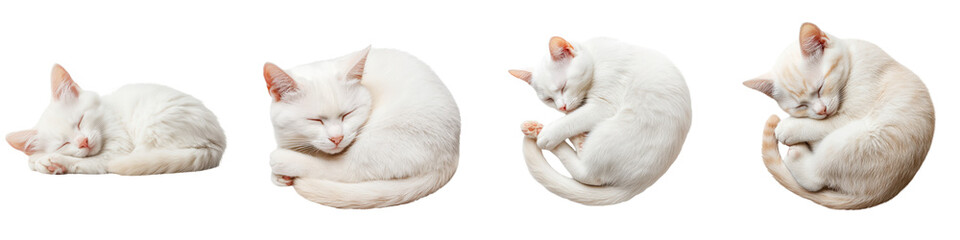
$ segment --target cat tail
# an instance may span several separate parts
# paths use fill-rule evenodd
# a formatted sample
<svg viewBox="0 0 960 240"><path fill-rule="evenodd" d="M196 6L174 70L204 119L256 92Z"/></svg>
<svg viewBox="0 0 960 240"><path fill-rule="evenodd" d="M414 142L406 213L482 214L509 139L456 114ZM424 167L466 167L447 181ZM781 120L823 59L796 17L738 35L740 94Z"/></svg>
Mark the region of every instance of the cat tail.
<svg viewBox="0 0 960 240"><path fill-rule="evenodd" d="M223 152L223 150L216 148L184 148L182 149L166 149L136 150L124 157L114 159L107 164L107 172L123 175L142 175L172 173L206 170L218 166Z"/></svg>
<svg viewBox="0 0 960 240"><path fill-rule="evenodd" d="M523 144L523 150L526 163L531 174L535 179L551 192L566 199L586 205L607 205L614 204L629 200L635 195L631 191L611 186L594 186L581 183L571 178L562 175L552 168L547 162L542 151L538 146L536 142L536 138L524 137ZM571 147L565 143L562 143L557 147ZM577 157L574 155L567 157Z"/></svg>
<svg viewBox="0 0 960 240"><path fill-rule="evenodd" d="M452 171L449 175L442 172L433 172L401 179L368 181L351 183L312 178L297 178L293 186L300 195L309 200L321 204L338 208L366 209L393 206L408 203L431 194L443 186L452 176Z"/></svg>
<svg viewBox="0 0 960 240"><path fill-rule="evenodd" d="M775 130L780 120L779 116L773 115L767 121L763 132L762 149L763 160L768 170L781 185L797 195L829 208L838 209L860 209L869 207L873 205L869 199L864 199L827 189L816 192L811 192L801 187L783 163L779 150L778 141L775 135Z"/></svg>

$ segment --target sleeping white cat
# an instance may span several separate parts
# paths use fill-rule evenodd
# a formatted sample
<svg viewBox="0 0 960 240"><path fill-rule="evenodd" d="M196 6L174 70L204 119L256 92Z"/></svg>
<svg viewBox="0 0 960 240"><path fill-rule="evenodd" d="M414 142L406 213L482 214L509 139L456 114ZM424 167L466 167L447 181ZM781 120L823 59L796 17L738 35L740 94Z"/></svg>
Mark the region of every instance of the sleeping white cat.
<svg viewBox="0 0 960 240"><path fill-rule="evenodd" d="M270 156L274 183L281 186L292 186L304 197L317 203L340 208L366 208L383 207L407 203L428 195L442 187L453 175L458 165L460 121L458 108L448 90L428 66L409 54L397 50L369 48L338 58L299 66L285 71L270 63L265 64L264 75L272 99L271 114L278 147Z"/></svg>
<svg viewBox="0 0 960 240"><path fill-rule="evenodd" d="M28 155L30 168L41 173L56 174L74 173L83 174L115 173L125 175L141 175L204 170L218 166L225 147L225 137L214 115L198 100L186 94L164 86L148 84L125 85L110 95L100 96L93 92L82 90L60 65L55 65L51 76L52 100L33 129L15 132L7 135L6 139L10 145Z"/></svg>
<svg viewBox="0 0 960 240"><path fill-rule="evenodd" d="M799 40L784 51L771 72L744 84L773 98L790 117L782 121L775 115L770 117L765 128L762 148L764 163L779 183L796 194L830 208L843 209L858 209L870 207L887 201L895 196L909 183L923 162L932 141L935 119L933 106L927 90L921 80L909 70L898 63L877 46L862 40L838 38L822 31L814 24L804 23L801 28ZM790 146L786 158L781 160L778 147L778 141Z"/></svg>
<svg viewBox="0 0 960 240"><path fill-rule="evenodd" d="M534 178L555 194L573 201L588 205L604 205L622 202L630 199L652 185L670 166L678 156L691 123L691 108L688 90L681 74L666 57L655 51L607 38L598 38L579 43L569 42L559 37L553 37L548 45L550 53L533 71L511 70L512 75L523 80L534 88L539 99L548 106L568 114L545 127L535 122L525 122L521 128L527 136L522 145L527 165ZM574 179L564 177L547 164L541 149L549 149L557 156ZM580 150L576 153L564 140L571 138ZM585 140L581 134L589 132Z"/></svg>

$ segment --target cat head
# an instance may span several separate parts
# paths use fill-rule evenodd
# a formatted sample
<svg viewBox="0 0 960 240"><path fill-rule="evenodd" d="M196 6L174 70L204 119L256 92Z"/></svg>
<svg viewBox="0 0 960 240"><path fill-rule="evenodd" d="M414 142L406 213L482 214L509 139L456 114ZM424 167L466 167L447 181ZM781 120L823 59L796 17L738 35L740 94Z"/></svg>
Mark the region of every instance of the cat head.
<svg viewBox="0 0 960 240"><path fill-rule="evenodd" d="M811 23L804 23L800 29L799 42L788 47L775 65L772 71L757 78L742 83L746 86L759 91L776 100L781 108L793 117L801 118L824 119L836 113L841 106L843 90L849 76L850 63L847 49L841 40L820 30L817 26Z"/></svg>
<svg viewBox="0 0 960 240"><path fill-rule="evenodd" d="M98 154L101 150L103 145L102 130L104 126L102 122L102 111L100 107L99 96L95 93L81 90L64 68L56 64L53 69L51 78L52 96L51 102L43 113L37 125L32 129L10 133L6 137L7 142L13 147L29 155L40 153L57 153L77 157L86 157Z"/></svg>
<svg viewBox="0 0 960 240"><path fill-rule="evenodd" d="M372 100L369 90L360 84L363 80L365 62L371 47L368 47L358 52L334 59L301 66L285 71L273 64L267 62L264 67L264 75L270 95L273 100L271 112L279 147L311 152L321 151L328 154L339 154L354 141L370 113Z"/></svg>
<svg viewBox="0 0 960 240"><path fill-rule="evenodd" d="M548 106L565 113L575 110L584 103L588 91L592 84L593 76L593 59L587 52L560 37L552 37L549 43L549 53L533 71L519 70L509 70L510 74L530 84L534 89L539 99Z"/></svg>

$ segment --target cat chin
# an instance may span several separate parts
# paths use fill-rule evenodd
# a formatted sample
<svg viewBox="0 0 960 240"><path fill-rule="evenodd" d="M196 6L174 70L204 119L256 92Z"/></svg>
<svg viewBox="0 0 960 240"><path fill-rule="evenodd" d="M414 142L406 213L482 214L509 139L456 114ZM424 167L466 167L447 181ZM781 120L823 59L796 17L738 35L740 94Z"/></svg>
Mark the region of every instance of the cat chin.
<svg viewBox="0 0 960 240"><path fill-rule="evenodd" d="M332 154L330 155L338 154L344 151L348 145L344 145L333 147L332 148L328 146L322 146L315 144L313 144L314 148L323 152L327 154Z"/></svg>

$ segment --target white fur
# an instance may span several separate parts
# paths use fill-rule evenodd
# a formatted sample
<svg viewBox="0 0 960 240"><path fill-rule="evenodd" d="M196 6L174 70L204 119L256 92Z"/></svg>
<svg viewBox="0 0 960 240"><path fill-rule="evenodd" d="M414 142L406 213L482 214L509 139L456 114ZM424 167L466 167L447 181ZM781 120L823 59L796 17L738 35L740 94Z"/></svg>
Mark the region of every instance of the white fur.
<svg viewBox="0 0 960 240"><path fill-rule="evenodd" d="M535 141L529 131L530 123L525 123L524 130L528 135L523 144L525 158L531 174L550 191L562 197L587 205L604 205L622 202L630 199L652 185L669 167L678 156L691 123L691 108L688 90L681 74L667 58L658 52L607 38L597 38L581 43L572 43L572 58L556 60L551 53L532 73L529 81L545 105L560 109L565 106L567 115L546 126ZM562 176L547 164L540 149L550 149L561 161L574 179ZM582 149L577 153L563 141L589 131L589 135L582 143Z"/></svg>
<svg viewBox="0 0 960 240"><path fill-rule="evenodd" d="M841 209L861 209L883 203L897 195L911 180L923 162L933 137L935 119L933 106L926 88L919 78L872 43L860 40L844 39L825 34L829 38L821 56L810 57L800 54L803 47L810 47L796 42L786 50L771 73L772 79L751 80L773 82L773 97L792 116L777 124L778 118L772 116L768 123L764 143L764 159L770 171L778 181L794 193L827 207ZM805 100L825 102L829 113L824 116L791 109L797 100L789 94L785 88L807 85L812 92L817 81L833 91L819 94L820 100ZM791 147L786 157L782 161L777 149L777 140ZM803 28L816 28L811 23ZM811 99L817 99L817 94L811 94Z"/></svg>
<svg viewBox="0 0 960 240"><path fill-rule="evenodd" d="M388 49L371 49L328 60L299 66L285 71L295 82L296 89L283 94L282 100L274 102L271 110L278 147L270 156L274 182L281 186L291 183L300 194L309 200L326 205L341 208L369 208L390 206L407 203L428 195L443 186L454 174L458 161L460 124L459 111L449 91L427 65L407 53ZM338 146L328 139L340 135L345 136ZM337 117L353 109L357 109L341 121ZM363 79L352 79L351 75L361 73ZM362 72L352 71L358 66L362 68ZM284 180L285 175L296 180ZM307 118L320 119L322 123Z"/></svg>
<svg viewBox="0 0 960 240"><path fill-rule="evenodd" d="M55 79L53 88L60 97L55 96L34 129L37 134L31 137L18 139L17 132L7 136L12 145L19 144L18 140L25 140L25 145L34 150L29 153L29 164L31 169L43 173L68 173L91 174L114 173L125 175L140 175L204 170L217 166L225 147L225 137L214 115L197 99L168 87L150 84L136 84L123 86L113 93L102 97L93 92L79 90L77 94L65 93ZM78 139L89 138L89 148L80 148ZM76 84L67 76L67 84Z"/></svg>

